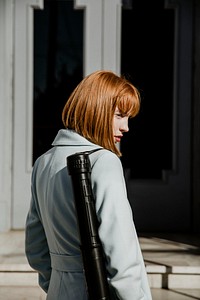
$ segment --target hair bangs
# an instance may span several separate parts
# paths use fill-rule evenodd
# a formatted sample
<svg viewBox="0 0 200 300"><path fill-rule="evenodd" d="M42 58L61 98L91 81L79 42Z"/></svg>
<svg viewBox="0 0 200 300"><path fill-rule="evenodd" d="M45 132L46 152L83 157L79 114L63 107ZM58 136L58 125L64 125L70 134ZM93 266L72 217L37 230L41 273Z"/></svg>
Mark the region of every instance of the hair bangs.
<svg viewBox="0 0 200 300"><path fill-rule="evenodd" d="M138 95L139 94L133 95L135 96L131 95L131 97L128 93L128 95L124 95L118 99L117 104L117 106L120 112L124 115L126 115L132 118L138 114L140 107L140 99Z"/></svg>

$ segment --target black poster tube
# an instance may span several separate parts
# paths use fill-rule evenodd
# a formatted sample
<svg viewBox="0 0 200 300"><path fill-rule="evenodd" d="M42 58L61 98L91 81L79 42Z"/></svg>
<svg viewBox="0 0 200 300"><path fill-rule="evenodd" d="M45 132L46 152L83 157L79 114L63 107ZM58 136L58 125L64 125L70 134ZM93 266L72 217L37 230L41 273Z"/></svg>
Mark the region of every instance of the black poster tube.
<svg viewBox="0 0 200 300"><path fill-rule="evenodd" d="M72 182L75 201L75 205L77 214L80 235L81 245L81 249L83 260L85 274L89 297L90 300L110 300L109 292L109 288L106 271L104 254L101 242L98 233L98 221L95 208L94 199L91 183L91 167L89 157L90 152L81 152L67 157L67 161L68 171L71 176Z"/></svg>

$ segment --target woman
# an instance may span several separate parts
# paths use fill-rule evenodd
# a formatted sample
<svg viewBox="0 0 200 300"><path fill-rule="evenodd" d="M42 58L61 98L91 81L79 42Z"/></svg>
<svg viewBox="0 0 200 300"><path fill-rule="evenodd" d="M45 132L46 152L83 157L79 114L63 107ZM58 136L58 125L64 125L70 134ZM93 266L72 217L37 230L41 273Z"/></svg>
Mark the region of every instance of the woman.
<svg viewBox="0 0 200 300"><path fill-rule="evenodd" d="M93 150L102 147L102 151L97 151L90 155L92 170L91 178L93 191L95 198L95 207L99 223L99 234L103 247L106 259L106 266L110 288L112 292L112 299L137 300L150 300L151 296L145 267L132 216L132 212L127 197L126 189L122 166L119 158L121 154L117 146L124 134L128 129L128 119L135 116L139 112L140 104L139 92L129 81L109 71L96 71L83 79L71 94L63 110L62 119L66 128L59 131L50 150L37 159L34 165L32 175L32 199L26 223L26 239L25 243L27 258L30 264L39 274L39 284L47 294L47 300L88 300L80 248L80 242L71 179L67 171L66 158L74 153Z"/></svg>

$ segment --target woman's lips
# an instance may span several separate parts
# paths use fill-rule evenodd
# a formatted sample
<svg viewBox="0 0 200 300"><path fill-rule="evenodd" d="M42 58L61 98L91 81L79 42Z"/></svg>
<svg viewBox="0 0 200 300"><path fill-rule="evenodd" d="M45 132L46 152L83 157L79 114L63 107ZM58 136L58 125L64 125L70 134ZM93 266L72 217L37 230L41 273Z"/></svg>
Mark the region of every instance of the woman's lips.
<svg viewBox="0 0 200 300"><path fill-rule="evenodd" d="M123 136L115 136L115 140L116 142L120 142L122 137Z"/></svg>

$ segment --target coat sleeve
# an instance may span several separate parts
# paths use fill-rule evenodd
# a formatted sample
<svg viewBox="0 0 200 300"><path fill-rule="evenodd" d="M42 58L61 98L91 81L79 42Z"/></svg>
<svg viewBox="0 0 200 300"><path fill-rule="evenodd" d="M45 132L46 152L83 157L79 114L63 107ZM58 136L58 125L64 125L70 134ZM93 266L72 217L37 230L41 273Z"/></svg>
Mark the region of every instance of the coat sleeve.
<svg viewBox="0 0 200 300"><path fill-rule="evenodd" d="M96 200L96 208L98 217L100 222L99 233L107 259L107 269L110 279L110 283L116 294L119 299L128 300L152 300L144 263L138 239L133 221L132 210L128 201L124 176L121 162L117 156L107 151L99 157L93 165L92 174L92 181L94 193Z"/></svg>
<svg viewBox="0 0 200 300"><path fill-rule="evenodd" d="M39 276L39 284L44 291L47 293L51 274L51 264L48 244L46 238L45 232L41 222L39 211L37 203L37 197L34 186L34 173L33 171L32 180L32 197L29 210L26 221L25 232L25 251L27 259L31 267L38 272Z"/></svg>

